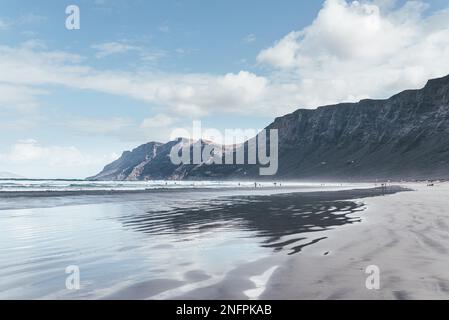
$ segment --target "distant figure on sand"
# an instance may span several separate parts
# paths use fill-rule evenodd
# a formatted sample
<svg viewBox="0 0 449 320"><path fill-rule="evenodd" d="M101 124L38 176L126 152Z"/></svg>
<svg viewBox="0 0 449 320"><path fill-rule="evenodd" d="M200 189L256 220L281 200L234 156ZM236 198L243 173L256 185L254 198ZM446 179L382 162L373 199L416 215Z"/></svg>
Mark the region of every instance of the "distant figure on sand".
<svg viewBox="0 0 449 320"><path fill-rule="evenodd" d="M387 184L386 183L382 183L381 185L381 189L382 195L385 195L387 187Z"/></svg>

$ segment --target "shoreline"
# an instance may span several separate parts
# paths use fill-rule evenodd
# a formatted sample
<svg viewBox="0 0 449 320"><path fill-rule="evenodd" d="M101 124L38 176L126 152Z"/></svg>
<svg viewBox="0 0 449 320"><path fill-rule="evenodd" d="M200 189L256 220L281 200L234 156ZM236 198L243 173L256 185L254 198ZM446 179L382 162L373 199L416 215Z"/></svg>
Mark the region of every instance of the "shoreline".
<svg viewBox="0 0 449 320"><path fill-rule="evenodd" d="M227 300L242 299L256 300L260 298L264 298L273 287L271 280L275 274L284 269L289 263L293 259L304 254L304 252L316 250L315 246L328 239L328 233L344 228L352 227L353 223L360 222L356 216L364 216L365 205L356 200L374 198L383 198L381 189L361 189L323 192L291 193L266 196L254 196L255 199L269 198L271 204L278 205L282 203L289 208L293 202L318 204L328 203L326 215L330 228L323 224L320 230L304 228L295 229L295 220L287 220L286 224L295 232L290 234L290 229L284 229L280 234L276 227L268 227L273 224L269 220L262 228L271 228L261 232L265 238L271 238L271 242L262 241L262 247L271 249L271 253L254 260L238 264L219 277L208 276L203 280L192 282L183 282L183 279L175 279L179 283L165 290L153 287L157 283L164 287L172 283L174 279L160 279L146 283L136 283L121 289L101 299L131 299L139 297L151 300L168 299L179 299L200 300L223 299ZM317 216L300 223L306 225L321 225L318 221L323 218L317 210L316 215ZM402 187L393 187L385 196L390 196L410 190ZM358 206L351 208L347 206L352 201L358 202ZM340 225L337 220L347 216L348 220ZM208 270L197 270L203 274L207 274ZM337 221L330 217L335 213ZM275 291L283 290L275 285ZM262 208L264 204L255 205ZM272 228L273 232L266 232ZM327 253L323 250L320 254ZM339 203L343 205L339 208ZM186 216L190 216L187 211Z"/></svg>
<svg viewBox="0 0 449 320"><path fill-rule="evenodd" d="M238 191L276 191L277 194L280 191L285 191L285 193L305 193L340 192L346 192L350 191L359 192L356 190L372 190L373 193L377 194L381 194L381 187L376 187L356 188L348 189L352 186L347 186L348 190L341 186L324 186L314 186L308 188L322 188L328 190L317 191L298 191L305 187L297 186L291 186L247 187L193 187L171 188L154 188L142 190L57 190L33 191L0 191L0 198L6 198L29 197L29 198L40 197L89 196L105 196L116 195L139 194L175 193L190 192L222 192L229 191L233 192ZM385 188L385 193L396 192L401 188L405 190L406 189L397 185L391 185ZM329 190L329 188L334 188L338 190Z"/></svg>
<svg viewBox="0 0 449 320"><path fill-rule="evenodd" d="M208 187L193 187L171 188L157 188L142 190L78 190L56 191L51 190L41 191L0 191L0 198L33 197L51 197L74 196L103 196L116 195L139 194L148 194L167 193L174 192L172 193L191 192L212 192L235 191L274 191L285 190L287 191L301 188L297 186L286 186L276 187L272 187L214 187L216 188Z"/></svg>
<svg viewBox="0 0 449 320"><path fill-rule="evenodd" d="M416 184L413 192L400 193L385 197L365 198L366 209L363 214L364 219L362 223L335 229L328 233L328 238L304 251L302 255L293 256L278 268L270 279L265 292L261 295L261 299L314 300L351 300L356 299L393 300L426 299L449 299L449 273L445 262L449 251L449 213L447 213L445 197L449 192L449 187L446 183L433 188ZM369 275L366 271L369 266L377 266L380 272L380 288L370 290L364 285Z"/></svg>
<svg viewBox="0 0 449 320"><path fill-rule="evenodd" d="M77 264L85 274L97 274L83 290L74 292L61 290L58 283L53 287L54 282L43 283L38 279L36 284L26 283L36 291L20 292L11 298L48 299L233 299L257 299L269 293L273 281L296 257L302 257L328 243L331 235L336 230L352 230L365 217L366 203L372 199L386 199L395 194L408 194L410 189L391 185L386 191L379 188L293 192L279 192L250 189L243 194L201 192L195 193L184 189L183 196L173 197L170 192L141 192L137 195L126 194L100 197L29 197L17 202L15 197L3 203L12 207L4 209L0 226L7 228L22 220L27 219L29 226L42 226L28 230L34 237L20 236L24 233L8 233L15 236L4 242L3 252L13 254L16 247L22 247L20 268L27 271L19 273L0 263L0 276L8 274L9 283L0 288L0 294L22 286L22 279L32 278L35 272L43 272L50 280L68 265L63 261L72 256L79 260ZM35 254L51 256L56 243L61 249L67 247L70 251L62 261L55 261L53 267L40 271L40 263L51 263ZM112 263L121 263L120 276L97 271ZM43 252L28 249L42 246ZM294 277L287 280L294 282Z"/></svg>

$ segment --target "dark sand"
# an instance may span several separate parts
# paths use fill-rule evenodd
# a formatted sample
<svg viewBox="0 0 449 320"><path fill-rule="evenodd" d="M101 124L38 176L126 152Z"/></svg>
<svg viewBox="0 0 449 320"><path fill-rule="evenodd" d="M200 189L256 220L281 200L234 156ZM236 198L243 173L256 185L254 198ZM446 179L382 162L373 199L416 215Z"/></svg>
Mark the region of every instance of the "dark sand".
<svg viewBox="0 0 449 320"><path fill-rule="evenodd" d="M182 234L195 233L219 227L233 227L249 231L256 231L256 235L261 238L261 245L279 251L288 248L290 255L300 252L304 247L316 243L326 237L303 241L309 238L300 236L286 240L285 236L300 235L311 232L321 231L336 227L362 221L354 213L364 210L363 203L348 200L352 199L360 199L396 193L407 190L400 187L392 186L385 190L379 188L347 190L327 192L311 192L278 194L266 196L245 196L221 197L198 202L196 207L177 207L170 210L156 211L144 216L132 216L123 218L122 223L127 227L149 234Z"/></svg>
<svg viewBox="0 0 449 320"><path fill-rule="evenodd" d="M5 254L0 261L0 277L8 281L0 282L0 297L56 299L172 299L183 298L192 299L301 298L306 291L297 292L296 284L303 275L323 268L322 261L309 257L310 251L322 258L332 259L335 255L331 234L339 230L349 231L363 223L370 199L382 201L397 197L391 194L408 190L392 186L384 190L380 188L333 191L295 192L288 188L224 190L157 190L133 192L53 192L1 194L0 210L4 229L12 226L21 230L0 246ZM91 277L87 286L79 292L68 292L62 288L64 281L42 281L36 275L44 273L48 279L65 276L64 269L75 256L83 274ZM12 266L8 256L21 255ZM322 284L317 281L310 286L318 291ZM305 262L296 264L298 258L306 257ZM36 278L35 283L22 281ZM16 291L25 286L29 291ZM343 236L353 240L349 232ZM52 269L46 265L54 263ZM66 252L62 258L59 252ZM340 297L337 291L333 297Z"/></svg>
<svg viewBox="0 0 449 320"><path fill-rule="evenodd" d="M328 234L328 239L293 257L281 265L272 276L261 299L382 299L393 300L416 299L449 299L449 270L448 265L449 243L449 211L448 207L449 183L438 183L428 188L425 183L412 183L406 185L413 188L413 192L400 193L393 196L367 198L362 201L367 205L363 215L363 223L337 229ZM380 288L370 289L366 286L368 266L375 266L379 269Z"/></svg>
<svg viewBox="0 0 449 320"><path fill-rule="evenodd" d="M198 204L197 208L178 208L140 217L126 217L121 221L126 227L149 234L180 235L213 230L218 227L238 228L249 231L259 239L260 246L272 249L273 255L259 260L238 265L221 279L211 279L207 274L207 270L202 271L203 279L197 277L192 279L185 275L186 281L178 286L165 291L154 287L154 281L148 287L144 284L127 288L108 297L124 299L141 298L145 296L149 299L238 299L257 298L264 292L266 283L279 266L287 264L289 256L299 256L304 248L314 245L327 238L326 232L341 226L361 222L361 213L367 207L357 199L394 194L408 189L392 186L385 190L379 188L325 192L289 193L266 196L241 196L212 199ZM173 285L172 282L163 282L162 287ZM282 288L276 287L278 291L282 293ZM330 252L322 252L323 257Z"/></svg>

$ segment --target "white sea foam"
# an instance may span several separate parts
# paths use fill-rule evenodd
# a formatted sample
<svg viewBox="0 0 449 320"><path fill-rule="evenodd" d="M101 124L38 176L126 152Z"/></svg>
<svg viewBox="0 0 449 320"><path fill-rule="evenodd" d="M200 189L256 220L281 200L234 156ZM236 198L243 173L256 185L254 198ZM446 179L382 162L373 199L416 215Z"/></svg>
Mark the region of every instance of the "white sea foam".
<svg viewBox="0 0 449 320"><path fill-rule="evenodd" d="M250 181L241 182L237 181L165 181L161 180L151 181L93 181L71 180L0 180L0 191L5 192L49 191L108 191L112 190L121 191L164 189L173 189L218 188L222 189L231 188L255 188L255 183ZM256 188L270 188L295 187L309 189L327 189L342 188L342 189L354 187L354 184L328 183L324 185L320 183L294 182L257 182ZM357 188L363 185L358 183Z"/></svg>

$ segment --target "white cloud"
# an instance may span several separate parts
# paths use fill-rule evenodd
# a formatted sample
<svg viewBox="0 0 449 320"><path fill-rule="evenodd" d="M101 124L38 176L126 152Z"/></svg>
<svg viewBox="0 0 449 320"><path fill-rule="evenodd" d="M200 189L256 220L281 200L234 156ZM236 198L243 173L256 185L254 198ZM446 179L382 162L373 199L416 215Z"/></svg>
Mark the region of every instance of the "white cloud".
<svg viewBox="0 0 449 320"><path fill-rule="evenodd" d="M5 30L9 29L14 26L30 25L38 24L46 21L47 17L39 15L32 13L26 13L13 20L14 19L4 18L0 18L0 30Z"/></svg>
<svg viewBox="0 0 449 320"><path fill-rule="evenodd" d="M0 82L0 108L16 109L22 111L28 111L35 108L39 106L39 102L38 97L42 95L47 94L47 92L43 90L25 86L18 85L14 85Z"/></svg>
<svg viewBox="0 0 449 320"><path fill-rule="evenodd" d="M167 127L175 123L177 121L174 118L165 114L158 114L154 116L143 120L140 126L143 129L155 129Z"/></svg>
<svg viewBox="0 0 449 320"><path fill-rule="evenodd" d="M242 71L237 74L231 73L221 76L202 74L180 75L163 75L156 80L147 81L145 85L146 89L143 99L156 104L170 107L170 111L175 113L180 116L202 116L207 114L220 113L249 113L255 109L264 93L268 80L246 71Z"/></svg>
<svg viewBox="0 0 449 320"><path fill-rule="evenodd" d="M151 117L144 119L136 129L134 133L130 132L135 136L139 136L148 140L162 142L168 142L171 137L171 133L178 128L182 119L166 114L159 113Z"/></svg>
<svg viewBox="0 0 449 320"><path fill-rule="evenodd" d="M49 147L41 146L35 139L28 139L26 140L21 140L12 146L9 153L2 155L2 159L5 160L21 164L30 163L37 164L34 162L45 164L51 167L66 167L89 166L98 163L100 160L83 154L80 150L73 146L64 147L60 146L47 146Z"/></svg>
<svg viewBox="0 0 449 320"><path fill-rule="evenodd" d="M243 40L246 43L251 43L257 40L256 35L254 34L249 34L245 36Z"/></svg>
<svg viewBox="0 0 449 320"><path fill-rule="evenodd" d="M72 119L69 121L65 121L61 124L78 132L85 134L94 134L98 135L118 133L131 127L134 125L134 122L130 119L118 117L112 118L97 119L87 118L82 118Z"/></svg>
<svg viewBox="0 0 449 320"><path fill-rule="evenodd" d="M41 93L37 90L46 85L59 85L125 96L146 102L168 116L185 117L199 117L212 114L218 116L223 113L272 116L279 116L300 107L316 107L323 104L357 100L363 98L385 98L403 89L421 87L427 79L449 74L449 9L423 16L426 6L420 1L408 2L401 7L395 7L392 0L363 1L349 3L343 0L327 0L313 23L304 29L292 31L272 46L261 51L257 58L260 65L269 68L264 76L246 70L222 75L212 74L149 72L136 70L132 72L100 70L88 66L80 56L60 51L50 51L39 45L30 43L17 47L0 46L0 84L17 86L27 93L24 104L35 102ZM111 42L95 46L98 55L103 56L135 50L140 56L144 53L137 47L124 42ZM21 97L11 93L10 97Z"/></svg>
<svg viewBox="0 0 449 320"><path fill-rule="evenodd" d="M140 53L140 57L141 61L146 62L155 62L167 56L167 53L163 50L154 49L152 50L142 50Z"/></svg>
<svg viewBox="0 0 449 320"><path fill-rule="evenodd" d="M355 1L348 3L343 0L327 0L313 23L304 29L291 32L272 46L261 51L257 58L258 62L277 69L276 76L297 86L298 97L294 100L303 105L316 106L320 104L340 102L346 100L355 101L362 98L384 98L403 89L420 87L430 78L446 75L449 71L449 11L445 10L426 17L422 14L427 6L421 1L411 1L396 9L392 9L393 1Z"/></svg>
<svg viewBox="0 0 449 320"><path fill-rule="evenodd" d="M80 74L88 69L77 64L83 59L79 56L59 51L47 51L41 42L34 40L30 40L17 47L0 46L0 70L2 70L0 77L0 108L14 108L25 111L40 105L39 97L50 92L46 89L42 89L41 85L52 84L63 84L69 78L73 78L73 74Z"/></svg>
<svg viewBox="0 0 449 320"><path fill-rule="evenodd" d="M297 58L296 54L299 48L298 38L300 37L301 33L299 32L291 32L286 36L279 41L272 47L265 49L258 54L257 60L262 63L268 64L275 67L280 68L284 68L288 69L294 66Z"/></svg>
<svg viewBox="0 0 449 320"><path fill-rule="evenodd" d="M9 28L10 26L10 22L5 19L1 19L0 17L0 30L5 30Z"/></svg>
<svg viewBox="0 0 449 320"><path fill-rule="evenodd" d="M117 154L104 155L106 154L96 154L86 153L73 146L43 146L33 139L27 139L18 141L10 147L9 151L0 155L0 166L12 171L20 172L24 175L30 178L77 178L82 177L88 173L93 174L99 171L105 164L117 159Z"/></svg>
<svg viewBox="0 0 449 320"><path fill-rule="evenodd" d="M196 116L219 112L252 113L256 108L260 112L266 112L260 103L268 83L267 79L246 71L242 71L236 74L231 73L226 75L149 73L109 71L100 71L81 64L82 58L76 55L57 51L50 51L35 47L23 46L16 48L5 46L0 46L0 82L31 88L46 85L61 85L74 88L93 90L110 94L126 96L147 102L155 106L162 107L169 113L177 113L186 116Z"/></svg>
<svg viewBox="0 0 449 320"><path fill-rule="evenodd" d="M123 54L131 52L137 53L141 61L146 62L154 62L166 56L166 52L162 50L148 49L140 46L134 45L124 42L107 42L93 45L90 47L98 52L94 56L99 59L113 55Z"/></svg>
<svg viewBox="0 0 449 320"><path fill-rule="evenodd" d="M169 33L170 31L170 27L166 24L162 24L164 25L159 26L159 28L158 28L160 32L165 33Z"/></svg>
<svg viewBox="0 0 449 320"><path fill-rule="evenodd" d="M142 50L139 47L120 42L107 42L103 43L97 44L91 46L91 48L95 49L97 51L96 56L97 58L101 58L112 55L125 53L131 51L138 51Z"/></svg>
<svg viewBox="0 0 449 320"><path fill-rule="evenodd" d="M70 116L62 117L56 121L50 122L50 124L76 135L85 136L106 136L119 138L121 142L130 142L135 143L149 140L161 142L166 142L169 140L171 131L179 124L179 120L182 120L167 114L160 113L150 117L140 120L120 117L100 118L74 117ZM28 124L26 123L15 123L14 128Z"/></svg>

